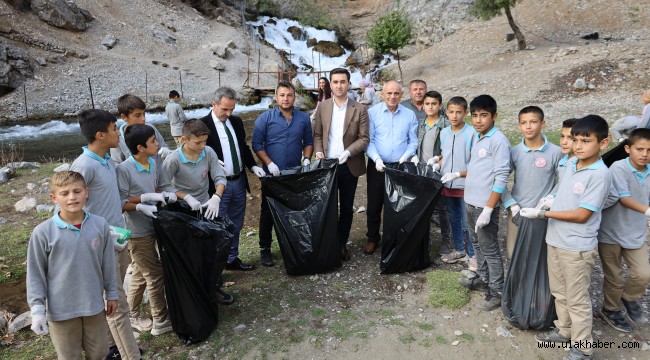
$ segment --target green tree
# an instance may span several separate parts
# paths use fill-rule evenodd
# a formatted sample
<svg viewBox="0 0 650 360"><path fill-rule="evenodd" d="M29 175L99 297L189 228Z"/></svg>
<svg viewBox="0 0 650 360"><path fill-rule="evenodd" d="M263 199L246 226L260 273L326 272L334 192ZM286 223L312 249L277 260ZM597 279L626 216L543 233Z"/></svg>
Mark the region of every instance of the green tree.
<svg viewBox="0 0 650 360"><path fill-rule="evenodd" d="M521 0L476 0L470 8L470 13L479 18L485 20L489 20L500 15L502 10L504 11L510 26L514 33L518 43L519 50L524 50L526 47L525 37L515 22L511 12L511 9Z"/></svg>
<svg viewBox="0 0 650 360"><path fill-rule="evenodd" d="M369 47L381 53L388 53L395 50L400 76L400 80L402 80L402 71L400 61L399 49L403 48L412 38L412 26L407 14L400 10L393 10L379 18L374 26L368 31L366 40Z"/></svg>

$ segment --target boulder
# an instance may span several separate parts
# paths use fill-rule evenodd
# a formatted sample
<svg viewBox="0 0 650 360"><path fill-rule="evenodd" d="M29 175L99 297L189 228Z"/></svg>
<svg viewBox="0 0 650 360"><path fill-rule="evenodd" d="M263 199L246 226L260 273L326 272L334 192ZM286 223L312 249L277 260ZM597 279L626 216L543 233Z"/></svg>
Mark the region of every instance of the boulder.
<svg viewBox="0 0 650 360"><path fill-rule="evenodd" d="M228 56L228 46L223 44L214 44L211 49L214 55L215 55L225 60Z"/></svg>
<svg viewBox="0 0 650 360"><path fill-rule="evenodd" d="M40 164L37 162L26 162L22 161L24 162L12 162L7 164L6 167L15 169L16 170L36 169L40 169Z"/></svg>
<svg viewBox="0 0 650 360"><path fill-rule="evenodd" d="M305 31L304 31L300 28L296 26L291 26L286 30L293 36L294 40L301 41L306 41L308 38L308 36Z"/></svg>
<svg viewBox="0 0 650 360"><path fill-rule="evenodd" d="M6 0L7 3L12 6L16 9L20 11L25 11L30 9L30 4L31 0Z"/></svg>
<svg viewBox="0 0 650 360"><path fill-rule="evenodd" d="M31 7L40 19L53 26L73 31L84 31L88 27L87 22L92 21L93 17L90 13L80 8L72 1L58 0L31 0Z"/></svg>
<svg viewBox="0 0 650 360"><path fill-rule="evenodd" d="M318 41L316 38L311 38L307 40L307 45L308 47L312 47L316 45Z"/></svg>
<svg viewBox="0 0 650 360"><path fill-rule="evenodd" d="M586 80L582 78L577 78L579 79L576 79L573 85L573 87L577 90L584 90L588 88L588 85Z"/></svg>
<svg viewBox="0 0 650 360"><path fill-rule="evenodd" d="M20 330L28 326L31 326L32 320L30 311L26 311L28 312L23 313L12 319L8 326L8 331L7 329L8 334L12 334L19 330Z"/></svg>
<svg viewBox="0 0 650 360"><path fill-rule="evenodd" d="M152 31L153 36L158 39L168 44L173 44L176 42L176 38L175 38L168 33L160 29L156 28L155 27Z"/></svg>
<svg viewBox="0 0 650 360"><path fill-rule="evenodd" d="M345 54L345 50L336 42L328 41L323 40L318 42L314 47L314 50L323 54L329 57L337 57L341 56Z"/></svg>
<svg viewBox="0 0 650 360"><path fill-rule="evenodd" d="M37 202L35 198L25 197L22 198L22 199L17 202L14 206L16 211L19 212L27 212L29 211L36 206Z"/></svg>
<svg viewBox="0 0 650 360"><path fill-rule="evenodd" d="M108 50L112 49L116 44L117 44L118 40L115 36L113 33L106 35L102 41L101 44L102 45Z"/></svg>
<svg viewBox="0 0 650 360"><path fill-rule="evenodd" d="M9 181L9 180L13 175L15 172L13 169L5 167L1 168L0 169L0 184L3 184Z"/></svg>
<svg viewBox="0 0 650 360"><path fill-rule="evenodd" d="M227 44L226 46L231 49L236 49L237 47L236 43L232 40L230 40Z"/></svg>
<svg viewBox="0 0 650 360"><path fill-rule="evenodd" d="M39 212L54 212L55 208L55 206L53 205L44 204L40 204L36 206L36 211Z"/></svg>
<svg viewBox="0 0 650 360"><path fill-rule="evenodd" d="M67 171L70 169L70 164L65 163L61 165L60 165L53 170L56 173L60 172Z"/></svg>
<svg viewBox="0 0 650 360"><path fill-rule="evenodd" d="M215 69L213 70L224 71L225 69L225 67L222 62L221 62L217 60L210 60L209 64L211 68Z"/></svg>

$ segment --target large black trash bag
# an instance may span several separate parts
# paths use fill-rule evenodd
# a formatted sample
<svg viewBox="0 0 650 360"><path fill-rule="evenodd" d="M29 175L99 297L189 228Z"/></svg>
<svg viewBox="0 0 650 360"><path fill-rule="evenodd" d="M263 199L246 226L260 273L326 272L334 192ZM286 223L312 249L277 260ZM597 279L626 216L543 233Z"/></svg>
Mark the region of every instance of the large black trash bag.
<svg viewBox="0 0 650 360"><path fill-rule="evenodd" d="M320 273L331 271L341 266L340 247L337 235L338 231L336 177L336 167L339 162L335 159L321 159L308 166L292 168L282 171L281 176L272 177L268 176L261 179L262 188L268 202L273 218L275 228L286 271L290 275L302 275Z"/></svg>
<svg viewBox="0 0 650 360"><path fill-rule="evenodd" d="M628 157L628 155L624 148L627 143L627 140L625 140L604 154L602 155L602 159L608 168L615 162L619 160L624 159Z"/></svg>
<svg viewBox="0 0 650 360"><path fill-rule="evenodd" d="M165 293L173 329L185 344L197 343L206 339L217 324L218 316L215 296L216 284L225 266L229 252L231 239L236 226L227 218L219 217L211 222L202 218L199 213L191 210L183 200L177 203L170 204L158 213L153 221L162 263L165 285Z"/></svg>
<svg viewBox="0 0 650 360"><path fill-rule="evenodd" d="M502 311L505 318L515 327L526 330L542 330L551 328L556 317L554 299L551 294L548 281L547 246L545 241L547 224L547 220L529 219L517 215L513 220L519 228L513 253L502 293Z"/></svg>
<svg viewBox="0 0 650 360"><path fill-rule="evenodd" d="M408 162L401 164L392 163L386 164L385 175L385 187L383 233L381 243L381 254L380 269L382 274L405 272L420 270L428 267L431 262L429 251L430 242L429 237L430 219L437 203L442 186L439 173L433 172L432 167L422 163L416 165Z"/></svg>

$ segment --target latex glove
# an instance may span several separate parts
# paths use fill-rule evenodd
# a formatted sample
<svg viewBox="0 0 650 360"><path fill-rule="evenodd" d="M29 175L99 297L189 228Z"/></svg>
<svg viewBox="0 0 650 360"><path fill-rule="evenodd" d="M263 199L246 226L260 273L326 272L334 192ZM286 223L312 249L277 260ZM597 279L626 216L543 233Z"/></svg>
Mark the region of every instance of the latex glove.
<svg viewBox="0 0 650 360"><path fill-rule="evenodd" d="M316 152L315 154L315 158L318 159L323 159L324 157L324 153L320 152Z"/></svg>
<svg viewBox="0 0 650 360"><path fill-rule="evenodd" d="M338 159L339 166L340 165L346 163L350 156L351 155L349 151L348 150L344 150L340 155Z"/></svg>
<svg viewBox="0 0 650 360"><path fill-rule="evenodd" d="M434 164L438 164L439 160L439 156L435 156L427 160L427 165L429 165L433 166Z"/></svg>
<svg viewBox="0 0 650 360"><path fill-rule="evenodd" d="M167 147L161 147L158 152L158 153L162 159L165 159L168 155L172 153L172 150Z"/></svg>
<svg viewBox="0 0 650 360"><path fill-rule="evenodd" d="M534 208L538 209L545 208L550 208L552 205L554 201L554 196L552 195L548 195L540 199L536 207Z"/></svg>
<svg viewBox="0 0 650 360"><path fill-rule="evenodd" d="M514 205L510 206L511 213L513 218L520 212L521 208L518 204L512 204Z"/></svg>
<svg viewBox="0 0 650 360"><path fill-rule="evenodd" d="M49 330L45 314L45 305L37 305L31 308L31 314L32 322L31 329L35 334L40 335L48 334Z"/></svg>
<svg viewBox="0 0 650 360"><path fill-rule="evenodd" d="M484 207L481 213L476 221L475 232L478 232L478 228L482 228L489 224L492 212L493 212L493 208L487 207L488 206Z"/></svg>
<svg viewBox="0 0 650 360"><path fill-rule="evenodd" d="M207 202L202 205L202 208L207 208L204 215L208 220L212 220L218 216L219 210L219 206L221 198L216 194L214 194Z"/></svg>
<svg viewBox="0 0 650 360"><path fill-rule="evenodd" d="M167 198L166 202L169 203L173 203L177 202L178 199L176 193L174 192L162 192L164 198Z"/></svg>
<svg viewBox="0 0 650 360"><path fill-rule="evenodd" d="M519 215L526 218L531 219L537 219L538 217L539 210L535 208L523 208L519 211Z"/></svg>
<svg viewBox="0 0 650 360"><path fill-rule="evenodd" d="M382 159L380 158L379 158L375 161L376 169L379 172L383 172L385 168L385 166Z"/></svg>
<svg viewBox="0 0 650 360"><path fill-rule="evenodd" d="M432 165L432 168L434 172L439 172L440 168L440 165L437 163L436 163Z"/></svg>
<svg viewBox="0 0 650 360"><path fill-rule="evenodd" d="M166 201L165 201L163 193L144 193L146 194L141 194L140 199L141 203L153 203L162 202L164 206L165 204L166 206Z"/></svg>
<svg viewBox="0 0 650 360"><path fill-rule="evenodd" d="M649 208L645 211L645 215L648 217L650 217L650 208Z"/></svg>
<svg viewBox="0 0 650 360"><path fill-rule="evenodd" d="M259 177L263 177L267 175L266 174L265 171L261 168L257 166L253 166L251 169L254 174Z"/></svg>
<svg viewBox="0 0 650 360"><path fill-rule="evenodd" d="M405 155L403 155L399 160L399 164L401 164L408 160L409 158L409 156Z"/></svg>
<svg viewBox="0 0 650 360"><path fill-rule="evenodd" d="M128 243L126 242L120 244L118 241L120 237L120 234L119 234L111 228L109 228L110 235L114 248L115 251L121 251L126 248L126 247Z"/></svg>
<svg viewBox="0 0 650 360"><path fill-rule="evenodd" d="M136 205L136 210L144 214L149 217L153 218L157 218L154 214L154 212L157 212L157 207L154 205L149 205L140 203Z"/></svg>
<svg viewBox="0 0 650 360"><path fill-rule="evenodd" d="M303 166L307 166L310 165L310 159L308 158L303 159L303 163L302 161Z"/></svg>
<svg viewBox="0 0 650 360"><path fill-rule="evenodd" d="M271 163L267 165L267 167L270 173L274 176L278 176L280 175L280 171L278 167L275 163L271 162Z"/></svg>
<svg viewBox="0 0 650 360"><path fill-rule="evenodd" d="M445 174L441 177L441 181L443 184L448 182L452 181L461 177L460 172L455 172L451 173L447 173Z"/></svg>
<svg viewBox="0 0 650 360"><path fill-rule="evenodd" d="M417 166L419 162L419 157L416 155L414 155L410 160L413 164Z"/></svg>
<svg viewBox="0 0 650 360"><path fill-rule="evenodd" d="M189 195L185 195L184 200L193 211L199 211L201 208L201 203L193 197L192 196L188 194Z"/></svg>

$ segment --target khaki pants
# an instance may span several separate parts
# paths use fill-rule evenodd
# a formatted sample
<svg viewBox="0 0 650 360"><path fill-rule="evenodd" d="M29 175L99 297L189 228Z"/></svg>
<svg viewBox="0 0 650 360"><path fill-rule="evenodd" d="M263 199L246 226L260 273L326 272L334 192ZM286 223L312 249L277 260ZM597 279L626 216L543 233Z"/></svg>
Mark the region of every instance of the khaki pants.
<svg viewBox="0 0 650 360"><path fill-rule="evenodd" d="M104 359L108 350L108 343L106 335L106 317L103 311L98 314L93 316L79 317L61 321L49 321L50 336L57 353L58 359L72 360L82 359L82 350L85 351L86 359L93 360L97 360Z"/></svg>
<svg viewBox="0 0 650 360"><path fill-rule="evenodd" d="M507 229L506 248L507 258L511 260L514 248L518 232L518 226L512 222L512 213L509 209L507 212Z"/></svg>
<svg viewBox="0 0 650 360"><path fill-rule="evenodd" d="M138 345L134 336L129 317L129 308L123 284L127 269L130 262L128 251L125 249L115 253L116 263L116 270L118 274L118 290L119 296L117 309L113 315L106 318L108 323L109 331L109 346L116 345L120 352L122 359L140 359L141 356L139 350ZM106 354L109 349L105 349Z"/></svg>
<svg viewBox="0 0 650 360"><path fill-rule="evenodd" d="M168 312L165 298L163 272L156 245L153 235L139 238L131 238L128 244L130 255L132 260L135 264L132 274L137 276L138 272L146 282L146 287L148 291L152 317L154 321L160 323L166 320ZM142 287L138 284L138 280L136 277L136 284L130 283L127 298L130 308L131 314L136 312L142 300L143 294Z"/></svg>
<svg viewBox="0 0 650 360"><path fill-rule="evenodd" d="M180 148L182 144L182 136L173 136L177 148Z"/></svg>
<svg viewBox="0 0 650 360"><path fill-rule="evenodd" d="M603 309L610 311L617 311L621 310L621 299L628 301L636 301L644 294L647 287L650 282L650 267L648 246L644 243L642 247L638 249L625 249L615 244L598 243L598 250L602 264L604 276L604 294ZM627 283L623 278L624 272L622 264L623 258L628 267Z"/></svg>
<svg viewBox="0 0 650 360"><path fill-rule="evenodd" d="M589 289L591 278L591 273L595 263L597 251L593 250L581 252L567 251L547 244L548 253L547 257L550 289L552 294L555 298L556 311L558 319L554 322L556 327L559 331L560 335L571 338L572 345L582 340L592 343L592 327L593 317ZM579 348L584 354L592 354L592 348Z"/></svg>

